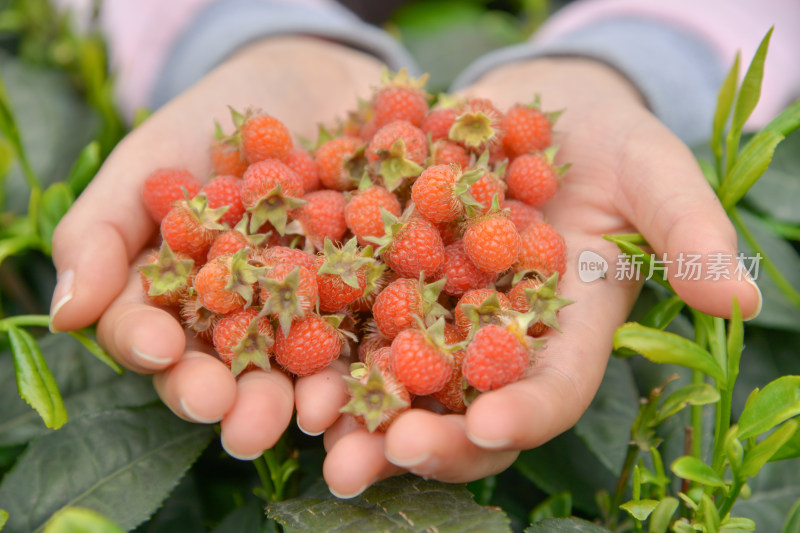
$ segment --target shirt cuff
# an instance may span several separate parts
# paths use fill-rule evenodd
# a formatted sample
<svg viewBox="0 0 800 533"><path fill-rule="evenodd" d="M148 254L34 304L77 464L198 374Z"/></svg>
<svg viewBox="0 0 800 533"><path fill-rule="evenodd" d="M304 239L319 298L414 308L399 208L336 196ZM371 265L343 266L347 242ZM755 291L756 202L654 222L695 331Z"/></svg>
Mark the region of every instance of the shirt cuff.
<svg viewBox="0 0 800 533"><path fill-rule="evenodd" d="M188 28L178 39L165 61L149 99L152 107L157 108L187 89L238 49L252 42L271 36L295 34L313 35L333 40L376 56L395 72L404 66L412 75L419 75L419 69L411 56L397 41L384 31L362 21L349 11L334 2L323 7L258 0L226 0L216 2L202 10Z"/></svg>
<svg viewBox="0 0 800 533"><path fill-rule="evenodd" d="M595 59L611 66L627 77L643 95L651 111L688 145L706 141L710 136L718 89L726 73L713 49L704 41L687 32L660 22L643 18L632 17L603 20L556 37L548 42L530 42L494 51L480 58L469 66L453 83L451 90L463 89L494 68L511 62L542 57L565 56L580 56Z"/></svg>

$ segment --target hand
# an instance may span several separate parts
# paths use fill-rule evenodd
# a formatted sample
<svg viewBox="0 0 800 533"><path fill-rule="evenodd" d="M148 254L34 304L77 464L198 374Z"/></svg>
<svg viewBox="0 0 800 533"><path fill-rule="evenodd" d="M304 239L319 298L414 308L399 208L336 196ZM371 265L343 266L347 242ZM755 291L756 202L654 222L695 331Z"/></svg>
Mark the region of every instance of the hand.
<svg viewBox="0 0 800 533"><path fill-rule="evenodd" d="M91 184L63 219L55 231L53 257L59 275L51 309L51 327L61 331L77 329L98 321L98 340L120 364L136 372L154 375L154 384L161 398L179 417L204 424L221 421L223 446L236 458L254 458L273 445L288 426L293 410L293 390L290 378L278 370L248 372L236 381L227 367L211 354L208 345L186 337L183 327L171 313L145 303L136 266L142 262L140 251L154 239L157 229L141 201L141 186L148 174L159 167L185 167L204 180L210 173L208 150L215 120L230 128L228 104L241 111L253 105L279 118L293 132L313 139L318 122L329 123L353 107L357 96L368 96L370 87L380 76L381 64L374 58L342 46L305 37L282 37L265 40L247 47L205 77L201 81L156 112L117 146Z"/></svg>
<svg viewBox="0 0 800 533"><path fill-rule="evenodd" d="M406 470L449 482L465 482L500 472L512 464L520 451L538 446L573 426L588 407L601 382L612 347L612 334L626 319L641 286L638 282L614 280L613 266L607 280L584 283L578 278L577 257L583 249L597 252L612 265L619 252L615 245L604 240L601 235L641 231L658 256L666 252L673 259L682 254L723 253L735 258L737 243L735 231L687 147L649 113L637 91L615 70L589 59L565 58L521 62L496 69L465 91L466 95L489 98L502 110L514 103L529 101L539 92L545 110L565 109L556 126L555 144L561 145L556 163L572 162L558 195L545 206L546 219L565 236L568 248L567 273L560 281L562 295L577 302L563 309L558 318L564 333L553 333L527 378L496 391L480 395L464 415L443 415L415 408L398 418L385 435L367 433L348 417L338 418L337 405L305 398L305 390L319 390L329 374L299 379L296 386L298 423L311 433L326 430L325 443L328 452L323 471L331 491L343 497L355 496L377 480ZM733 295L737 297L744 317L754 317L760 309L761 295L754 283L737 279L730 267L730 280L680 280L671 269L669 278L675 291L691 306L712 315L730 317ZM336 390L330 397L344 401L344 391Z"/></svg>

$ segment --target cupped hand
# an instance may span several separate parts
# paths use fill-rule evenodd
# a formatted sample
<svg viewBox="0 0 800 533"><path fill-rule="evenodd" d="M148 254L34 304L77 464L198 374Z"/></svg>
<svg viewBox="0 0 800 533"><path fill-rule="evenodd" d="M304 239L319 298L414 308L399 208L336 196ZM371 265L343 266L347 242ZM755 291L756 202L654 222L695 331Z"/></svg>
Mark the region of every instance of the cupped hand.
<svg viewBox="0 0 800 533"><path fill-rule="evenodd" d="M715 316L730 317L733 296L737 297L744 317L757 315L762 298L756 285L736 273L736 232L687 147L648 111L641 97L624 77L601 63L579 58L552 58L512 64L494 70L465 91L466 95L491 99L500 110L515 103L531 101L537 92L545 110L565 109L557 122L554 143L561 146L555 162L572 164L557 195L545 207L546 218L565 238L568 246L567 271L559 283L562 295L576 302L558 314L563 333L552 333L527 377L501 389L479 395L464 414L441 414L414 408L398 418L385 434L370 434L347 417L338 418L338 404L315 402L304 393L315 389L336 370L299 380L296 386L298 423L310 434L326 431L325 442L328 452L323 472L334 495L354 496L379 479L404 471L449 482L466 482L499 472L511 465L520 451L541 445L574 425L589 405L600 384L612 347L613 331L625 321L642 283L616 276L615 266L619 252L615 245L603 239L604 234L641 232L657 255L677 262L680 256L699 255L706 266L699 281L679 276L676 262L666 271L674 290L692 307ZM579 278L578 255L587 249L605 258L610 266L606 279L586 283ZM730 263L720 276L703 279L712 258L725 256ZM342 391L330 395L343 401Z"/></svg>
<svg viewBox="0 0 800 533"><path fill-rule="evenodd" d="M119 363L136 372L154 374L154 384L163 401L181 418L204 423L221 421L223 446L236 458L254 458L273 445L290 423L294 402L292 380L279 370L247 372L237 380L207 345L187 336L175 315L145 302L136 265L143 263L141 251L155 240L157 229L141 201L141 188L146 176L159 167L184 167L205 181L210 175L209 147L216 121L231 130L229 105L241 111L254 106L280 119L294 133L313 139L318 122L328 123L340 117L379 80L381 67L378 60L349 48L308 37L277 37L249 45L159 110L120 142L91 183L59 224L53 238L53 259L59 276L51 308L51 327L62 332L98 323L98 340Z"/></svg>

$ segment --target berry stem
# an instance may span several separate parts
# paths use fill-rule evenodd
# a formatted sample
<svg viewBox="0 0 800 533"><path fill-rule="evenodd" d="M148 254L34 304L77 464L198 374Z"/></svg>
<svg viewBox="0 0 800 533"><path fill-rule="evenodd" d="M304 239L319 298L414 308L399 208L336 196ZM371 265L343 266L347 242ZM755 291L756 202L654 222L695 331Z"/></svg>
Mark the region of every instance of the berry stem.
<svg viewBox="0 0 800 533"><path fill-rule="evenodd" d="M49 315L16 315L18 316L13 316L0 320L0 331L8 331L9 326L34 327L49 327L50 323L50 319Z"/></svg>
<svg viewBox="0 0 800 533"><path fill-rule="evenodd" d="M265 454L257 458L252 461L257 471L263 487L266 501L271 502L277 501L275 498L275 493L271 479L270 470L265 459L266 453Z"/></svg>

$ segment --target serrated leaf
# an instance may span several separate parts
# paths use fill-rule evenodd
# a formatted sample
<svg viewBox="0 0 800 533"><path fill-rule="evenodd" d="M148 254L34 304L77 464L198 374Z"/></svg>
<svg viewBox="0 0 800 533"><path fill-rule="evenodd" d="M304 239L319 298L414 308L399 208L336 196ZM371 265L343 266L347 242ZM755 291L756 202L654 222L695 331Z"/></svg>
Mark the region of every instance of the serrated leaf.
<svg viewBox="0 0 800 533"><path fill-rule="evenodd" d="M651 361L659 363L675 364L700 371L712 377L720 384L725 384L725 377L722 369L712 355L692 341L678 335L660 330L646 327L636 323L627 323L617 329L614 335L614 349L624 347L639 353Z"/></svg>
<svg viewBox="0 0 800 533"><path fill-rule="evenodd" d="M647 499L634 501L629 501L620 505L620 508L624 510L637 520L642 521L646 520L655 509L659 503L657 500Z"/></svg>
<svg viewBox="0 0 800 533"><path fill-rule="evenodd" d="M323 494L313 497L302 497L269 504L267 508L267 515L283 525L285 533L317 533L321 531L431 531L460 533L465 532L487 533L498 532L510 532L509 519L501 509L477 505L464 485L448 484L432 480L426 480L410 475L389 478L375 485L353 499L341 500L329 494Z"/></svg>
<svg viewBox="0 0 800 533"><path fill-rule="evenodd" d="M54 429L60 428L69 418L57 385L35 340L28 332L13 325L8 330L12 351L17 387L20 396L38 412L47 427Z"/></svg>
<svg viewBox="0 0 800 533"><path fill-rule="evenodd" d="M47 523L44 529L44 533L124 533L124 530L110 520L94 510L77 507L65 507L55 514Z"/></svg>
<svg viewBox="0 0 800 533"><path fill-rule="evenodd" d="M49 517L64 507L73 506L85 507L99 512L127 530L132 529L152 515L214 435L211 427L183 422L163 406L141 408L112 410L91 414L69 422L61 430L34 441L0 484L0 497L10 514L9 525L10 531L40 532Z"/></svg>
<svg viewBox="0 0 800 533"><path fill-rule="evenodd" d="M783 376L771 382L759 391L755 395L746 405L738 421L738 439L744 440L750 437L759 435L771 429L786 420L800 413L800 376Z"/></svg>
<svg viewBox="0 0 800 533"><path fill-rule="evenodd" d="M49 334L39 339L39 346L58 386L68 413L74 418L90 413L102 411L117 407L139 406L158 400L150 378L130 372L120 376L111 372L85 349L78 341L64 334ZM50 432L41 422L38 416L16 393L12 360L8 352L0 353L0 403L3 407L0 411L0 446L18 445Z"/></svg>
<svg viewBox="0 0 800 533"><path fill-rule="evenodd" d="M775 131L762 131L757 134L745 145L736 161L723 181L718 191L720 201L726 210L732 208L747 192L765 172L771 161L776 148L780 142L784 139L783 135Z"/></svg>
<svg viewBox="0 0 800 533"><path fill-rule="evenodd" d="M525 529L523 533L611 533L611 530L597 524L578 518L554 518L543 520L532 525Z"/></svg>
<svg viewBox="0 0 800 533"><path fill-rule="evenodd" d="M656 418L656 422L660 422L669 417L674 415L688 405L705 405L718 402L720 398L719 391L711 385L703 383L698 383L685 386L673 392L665 399L660 407Z"/></svg>
<svg viewBox="0 0 800 533"><path fill-rule="evenodd" d="M744 457L740 470L740 474L744 477L752 477L758 474L760 470L781 447L787 443L797 430L798 424L796 420L788 420L762 441L757 444L752 448L746 451Z"/></svg>
<svg viewBox="0 0 800 533"><path fill-rule="evenodd" d="M671 471L680 478L714 487L724 487L726 482L708 465L696 457L690 456L683 456L674 461L671 466Z"/></svg>

